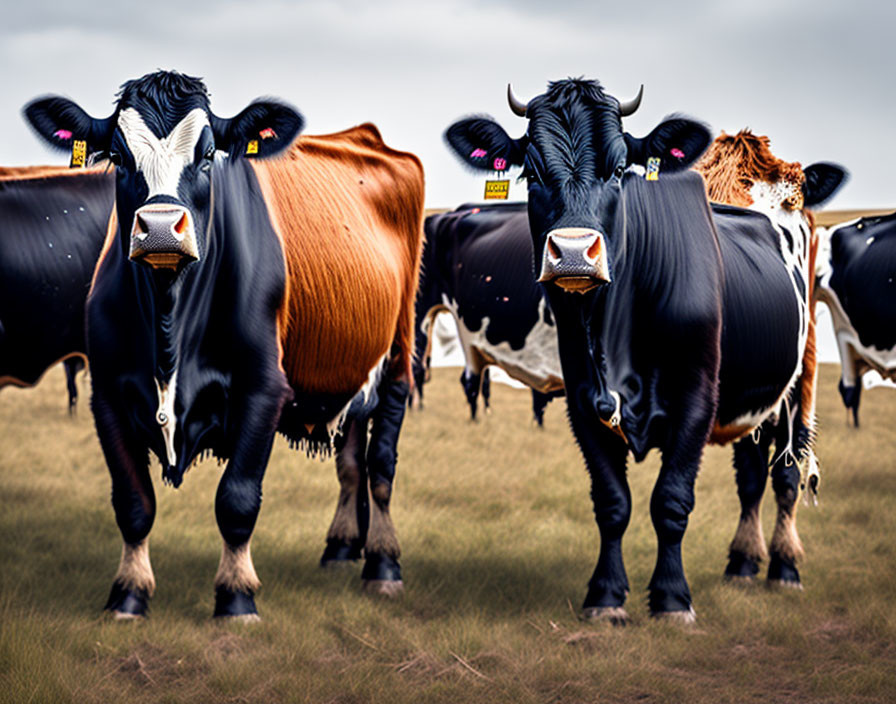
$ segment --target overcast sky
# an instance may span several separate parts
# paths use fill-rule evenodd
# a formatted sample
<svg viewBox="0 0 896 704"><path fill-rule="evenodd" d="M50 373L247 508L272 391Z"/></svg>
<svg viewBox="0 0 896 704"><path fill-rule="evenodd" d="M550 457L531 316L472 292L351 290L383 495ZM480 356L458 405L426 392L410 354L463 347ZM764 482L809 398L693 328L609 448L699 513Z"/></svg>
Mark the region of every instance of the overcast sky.
<svg viewBox="0 0 896 704"><path fill-rule="evenodd" d="M791 162L836 161L849 169L852 178L829 205L833 208L896 208L896 50L896 3L880 0L637 1L552 0L441 0L436 3L407 0L292 2L269 0L241 1L10 0L0 14L0 165L63 163L66 158L43 147L21 120L20 109L30 98L49 93L65 93L96 117L108 116L119 84L162 67L205 78L216 114L230 117L258 96L278 96L296 106L306 119L306 133L329 133L366 121L376 122L390 146L417 153L425 164L428 207L449 207L482 197L483 181L460 167L442 143L442 131L456 118L477 112L493 115L516 137L526 125L508 109L504 89L509 81L523 101L544 90L547 81L572 76L596 77L618 99L632 98L642 82L646 89L641 109L624 123L627 130L641 137L668 113L683 112L708 122L716 133L748 127L771 138L774 153ZM512 195L526 196L522 183Z"/></svg>
<svg viewBox="0 0 896 704"><path fill-rule="evenodd" d="M817 160L837 161L849 169L853 178L830 205L836 208L896 206L896 109L894 31L896 27L896 3L866 0L845 2L765 0L731 2L488 0L444 0L434 3L401 0L301 2L214 2L207 0L96 0L92 2L34 0L4 3L0 28L0 84L4 109L0 112L0 165L65 161L39 144L20 118L21 105L38 95L59 91L73 98L94 116L108 116L119 84L161 67L206 78L215 112L229 117L258 95L280 96L301 110L310 134L337 131L364 121L374 121L392 146L419 154L427 171L427 205L446 208L479 197L483 181L460 168L443 144L442 133L451 120L472 113L491 113L514 135L522 134L525 122L509 113L504 94L509 81L523 100L543 91L547 81L574 75L600 79L610 93L627 100L645 84L643 107L624 124L631 133L642 136L669 112L686 112L730 133L746 126L770 137L777 156L807 164Z"/></svg>

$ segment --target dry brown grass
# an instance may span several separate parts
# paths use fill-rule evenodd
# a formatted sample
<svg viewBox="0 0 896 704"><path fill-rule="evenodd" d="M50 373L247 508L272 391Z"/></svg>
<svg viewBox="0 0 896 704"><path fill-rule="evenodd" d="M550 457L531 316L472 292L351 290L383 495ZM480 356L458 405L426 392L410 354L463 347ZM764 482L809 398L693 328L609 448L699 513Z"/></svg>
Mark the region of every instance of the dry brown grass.
<svg viewBox="0 0 896 704"><path fill-rule="evenodd" d="M656 551L647 505L658 462L654 455L630 470L635 510L623 549L633 590L628 605L634 623L623 629L582 624L575 618L599 545L582 462L567 427L562 401L550 404L543 432L530 421L529 393L493 386L493 414L470 424L455 370L435 370L424 412L410 412L402 439L394 514L403 545L407 594L397 603L367 599L359 591L359 566L325 572L316 567L338 490L333 464L307 460L278 441L265 483L265 500L253 542L253 556L264 585L257 599L264 621L256 626L221 625L210 620L219 541L212 511L219 466L209 461L190 472L180 491L157 485L159 512L151 540L158 588L147 623L113 624L100 613L117 564L119 539L109 501L109 485L85 402L74 420L66 417L63 377L56 369L35 390L0 392L0 701L6 702L455 702L891 702L896 700L896 546L896 429L896 393L879 388L863 395L862 429L850 429L836 392L836 369L822 367L819 452L823 470L821 506L800 509L799 523L807 554L802 570L805 592L770 592L761 584L735 589L720 580L738 511L729 450L713 448L706 455L683 555L699 618L696 629L684 631L647 619L645 591ZM774 504L768 500L763 519L769 536Z"/></svg>

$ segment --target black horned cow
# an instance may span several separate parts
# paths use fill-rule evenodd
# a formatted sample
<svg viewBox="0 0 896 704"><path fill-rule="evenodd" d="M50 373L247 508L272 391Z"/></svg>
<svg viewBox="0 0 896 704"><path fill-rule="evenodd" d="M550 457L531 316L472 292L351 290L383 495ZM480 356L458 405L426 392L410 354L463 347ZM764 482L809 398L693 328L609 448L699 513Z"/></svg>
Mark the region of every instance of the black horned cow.
<svg viewBox="0 0 896 704"><path fill-rule="evenodd" d="M817 296L830 310L841 363L840 393L844 403L852 415L855 426L859 426L859 407L864 373L875 370L885 379L896 380L896 212L887 215L862 218L835 226L820 233L822 244L817 270L819 282L816 288Z"/></svg>
<svg viewBox="0 0 896 704"><path fill-rule="evenodd" d="M507 91L512 110L529 121L525 136L513 140L490 118L468 118L449 127L446 137L461 159L487 171L495 157L523 167L529 190L528 210L539 281L543 282L556 323L570 420L590 473L595 515L601 535L600 555L583 606L586 617L625 621L624 603L629 587L622 560L621 541L632 511L625 467L629 450L639 462L652 447L661 450L662 464L649 506L658 542L657 564L647 590L650 613L689 622L695 618L681 557L681 543L694 502L694 483L706 442L728 442L746 435L775 411L799 367L800 319L793 280L780 251L778 233L768 218L746 209L722 208L713 216L701 176L687 169L707 147L712 139L706 126L678 115L667 118L642 140L622 131L621 118L637 110L642 95L622 104L595 81L570 79L551 83L545 93L524 104ZM782 309L771 332L756 294ZM720 377L740 380L729 388L719 384Z"/></svg>
<svg viewBox="0 0 896 704"><path fill-rule="evenodd" d="M449 312L455 320L465 360L461 381L471 410L471 417L475 419L480 388L487 408L489 389L488 365L495 365L532 389L534 417L540 426L543 421L544 406L551 398L562 393L562 381L554 322L542 291L532 278L532 248L524 202L483 206L465 205L453 211L429 216L424 223L425 238L416 310L416 346L418 351L414 366L416 386L421 394L429 364L430 337L434 318L443 311Z"/></svg>
<svg viewBox="0 0 896 704"><path fill-rule="evenodd" d="M11 385L28 387L36 384L49 367L62 360L66 371L70 412L74 410L77 397L76 373L84 368L86 359L84 307L96 261L103 243L114 194L114 176L102 167L87 169L42 166L38 167L8 167L0 169L0 333L0 387Z"/></svg>
<svg viewBox="0 0 896 704"><path fill-rule="evenodd" d="M413 312L422 224L423 174L417 157L389 149L371 124L332 135L297 139L303 120L293 108L271 100L254 102L231 120L213 115L203 81L174 72L160 71L123 84L112 116L95 120L70 100L51 96L29 103L24 113L39 134L56 147L68 148L70 139L82 139L117 163L114 210L87 304L87 339L95 423L112 479L112 502L123 540L122 556L107 606L118 618L144 616L154 585L147 540L155 515L155 497L147 463L150 450L161 462L163 479L178 487L186 470L206 451L228 461L216 494L215 513L224 544L215 583L217 616L257 618L254 596L259 584L248 547L260 506L262 481L276 430L310 452L336 450L339 476L354 491L369 478L372 502L355 494L341 497L330 535L346 543L366 545L365 581L387 592L401 587L397 544L389 510L397 437L409 387L413 341ZM359 526L359 516L369 510L369 531Z"/></svg>

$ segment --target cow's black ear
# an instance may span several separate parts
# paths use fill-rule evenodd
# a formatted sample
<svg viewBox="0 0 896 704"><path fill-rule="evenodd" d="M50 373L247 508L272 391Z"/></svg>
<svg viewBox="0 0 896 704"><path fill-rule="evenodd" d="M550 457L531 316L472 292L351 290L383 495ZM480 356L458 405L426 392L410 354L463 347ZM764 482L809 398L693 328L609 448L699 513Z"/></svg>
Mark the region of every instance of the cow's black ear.
<svg viewBox="0 0 896 704"><path fill-rule="evenodd" d="M840 165L826 162L819 162L810 165L804 169L805 180L804 191L804 206L809 207L818 207L831 198L841 186L845 184L849 177L848 171Z"/></svg>
<svg viewBox="0 0 896 704"><path fill-rule="evenodd" d="M265 158L277 155L291 144L304 126L304 119L294 108L281 102L269 100L258 100L251 104L233 118L227 119L212 116L211 120L217 148L230 153L232 157L245 156L252 158Z"/></svg>
<svg viewBox="0 0 896 704"><path fill-rule="evenodd" d="M88 151L93 152L107 150L111 139L113 122L112 118L99 119L91 117L78 105L69 99L59 96L47 96L28 103L22 111L25 119L42 139L51 146L62 151L71 151L74 142L78 140L86 141Z"/></svg>
<svg viewBox="0 0 896 704"><path fill-rule="evenodd" d="M492 171L503 171L512 165L522 166L525 154L524 139L514 140L490 117L471 117L454 122L446 131L444 137L449 147L464 163L477 170Z"/></svg>
<svg viewBox="0 0 896 704"><path fill-rule="evenodd" d="M676 171L690 167L705 152L712 140L712 135L708 127L700 122L686 117L674 115L667 118L645 137L640 139L625 133L625 137L628 148L628 162L645 166L650 157L660 158L660 172Z"/></svg>

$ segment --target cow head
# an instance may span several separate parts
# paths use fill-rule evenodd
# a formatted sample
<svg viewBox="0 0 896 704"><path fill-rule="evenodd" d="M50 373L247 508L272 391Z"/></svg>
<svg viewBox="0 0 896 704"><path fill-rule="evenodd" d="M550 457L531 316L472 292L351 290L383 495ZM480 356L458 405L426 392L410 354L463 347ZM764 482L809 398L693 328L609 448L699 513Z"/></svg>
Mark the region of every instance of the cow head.
<svg viewBox="0 0 896 704"><path fill-rule="evenodd" d="M710 200L745 207L761 204L772 210L794 211L819 207L834 195L848 177L847 170L836 164L820 162L804 168L797 162L784 162L771 152L768 137L753 134L748 130L743 130L735 135L721 133L695 168L704 176Z"/></svg>
<svg viewBox="0 0 896 704"><path fill-rule="evenodd" d="M464 119L448 127L445 140L463 161L477 170L495 170L495 160L523 166L528 186L529 219L540 282L550 283L570 292L587 292L611 281L616 247L614 236L616 212L629 166L640 166L666 173L686 168L703 153L712 138L706 126L676 115L665 120L643 139L633 137L622 130L621 118L633 113L640 104L641 91L634 100L623 103L605 92L597 81L571 79L550 83L547 92L525 103L516 99L508 85L508 99L513 112L528 119L527 134L514 140L492 119L480 117Z"/></svg>
<svg viewBox="0 0 896 704"><path fill-rule="evenodd" d="M101 152L117 165L116 209L130 259L156 269L180 272L186 265L201 258L205 245L204 233L211 223L213 194L212 173L216 154L227 154L232 161L246 155L263 158L277 154L292 142L302 125L302 117L290 107L274 101L255 101L234 118L222 119L211 113L207 89L201 80L177 73L160 71L123 84L114 113L106 119L93 118L71 100L53 95L30 102L23 111L27 120L44 140L56 148L70 150L74 140L85 140L91 152Z"/></svg>

